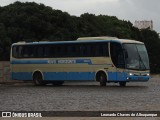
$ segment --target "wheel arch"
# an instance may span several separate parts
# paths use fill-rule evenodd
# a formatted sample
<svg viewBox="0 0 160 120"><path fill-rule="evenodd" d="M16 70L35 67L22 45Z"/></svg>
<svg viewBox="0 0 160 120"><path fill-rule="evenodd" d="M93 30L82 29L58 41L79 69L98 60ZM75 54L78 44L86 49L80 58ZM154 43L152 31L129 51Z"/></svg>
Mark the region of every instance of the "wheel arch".
<svg viewBox="0 0 160 120"><path fill-rule="evenodd" d="M36 73L40 73L42 77L43 81L44 80L44 76L42 71L38 69L37 69L33 71L32 74L32 81L33 79L33 78Z"/></svg>
<svg viewBox="0 0 160 120"><path fill-rule="evenodd" d="M97 78L100 73L102 73L106 75L106 79L108 80L108 75L107 71L103 69L100 69L96 71L95 76L95 81L99 82L99 80Z"/></svg>

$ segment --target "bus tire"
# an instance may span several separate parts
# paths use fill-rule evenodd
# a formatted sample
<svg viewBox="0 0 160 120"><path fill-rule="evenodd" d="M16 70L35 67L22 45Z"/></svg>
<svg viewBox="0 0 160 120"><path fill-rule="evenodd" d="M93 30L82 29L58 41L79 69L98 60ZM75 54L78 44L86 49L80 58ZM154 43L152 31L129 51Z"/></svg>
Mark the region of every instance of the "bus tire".
<svg viewBox="0 0 160 120"><path fill-rule="evenodd" d="M107 78L105 74L101 72L98 76L99 82L100 82L100 86L106 86Z"/></svg>
<svg viewBox="0 0 160 120"><path fill-rule="evenodd" d="M120 87L125 87L126 86L126 82L119 82Z"/></svg>
<svg viewBox="0 0 160 120"><path fill-rule="evenodd" d="M45 84L42 77L41 73L38 73L38 72L34 74L33 77L33 81L36 86L40 86L45 85Z"/></svg>
<svg viewBox="0 0 160 120"><path fill-rule="evenodd" d="M51 83L55 86L62 86L64 82L65 81L54 81Z"/></svg>

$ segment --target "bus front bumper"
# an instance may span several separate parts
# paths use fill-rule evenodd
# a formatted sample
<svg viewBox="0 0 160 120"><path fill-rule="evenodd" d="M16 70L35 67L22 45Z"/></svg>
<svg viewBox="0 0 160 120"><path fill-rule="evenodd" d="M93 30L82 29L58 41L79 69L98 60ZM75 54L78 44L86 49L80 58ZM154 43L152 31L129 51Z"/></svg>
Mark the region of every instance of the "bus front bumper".
<svg viewBox="0 0 160 120"><path fill-rule="evenodd" d="M136 81L134 82L138 81L136 82L140 81L144 81L144 82L149 80L150 78L150 76L128 76L127 79L127 81L134 81L132 82Z"/></svg>

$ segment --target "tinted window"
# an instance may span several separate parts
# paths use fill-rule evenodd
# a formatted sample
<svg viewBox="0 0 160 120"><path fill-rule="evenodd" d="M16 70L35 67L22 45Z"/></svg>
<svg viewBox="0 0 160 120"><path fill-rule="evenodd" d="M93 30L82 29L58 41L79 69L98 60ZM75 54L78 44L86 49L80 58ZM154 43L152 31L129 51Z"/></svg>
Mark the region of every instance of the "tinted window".
<svg viewBox="0 0 160 120"><path fill-rule="evenodd" d="M104 56L108 57L109 56L108 47L108 43L98 43L100 44L96 44L95 51L96 49L95 54L97 57L102 57L102 56L106 57Z"/></svg>
<svg viewBox="0 0 160 120"><path fill-rule="evenodd" d="M64 45L60 44L40 45L28 45L14 46L13 49L13 57L24 58L56 58L73 57L104 57L109 56L108 49L108 43L104 43L98 42L96 43L84 43L62 44Z"/></svg>
<svg viewBox="0 0 160 120"><path fill-rule="evenodd" d="M44 57L50 57L51 56L50 53L50 46L49 45L45 45L44 48Z"/></svg>
<svg viewBox="0 0 160 120"><path fill-rule="evenodd" d="M44 47L42 46L38 46L37 51L37 56L38 58L42 58L44 54Z"/></svg>
<svg viewBox="0 0 160 120"><path fill-rule="evenodd" d="M13 57L16 57L14 58L18 57L18 48L20 47L14 46L12 52Z"/></svg>
<svg viewBox="0 0 160 120"><path fill-rule="evenodd" d="M13 48L12 55L13 57L17 58L24 57L22 56L23 54L23 46L14 46Z"/></svg>
<svg viewBox="0 0 160 120"><path fill-rule="evenodd" d="M112 61L117 68L124 68L125 67L124 56L123 50L121 44L119 43L110 43L110 45L111 57Z"/></svg>

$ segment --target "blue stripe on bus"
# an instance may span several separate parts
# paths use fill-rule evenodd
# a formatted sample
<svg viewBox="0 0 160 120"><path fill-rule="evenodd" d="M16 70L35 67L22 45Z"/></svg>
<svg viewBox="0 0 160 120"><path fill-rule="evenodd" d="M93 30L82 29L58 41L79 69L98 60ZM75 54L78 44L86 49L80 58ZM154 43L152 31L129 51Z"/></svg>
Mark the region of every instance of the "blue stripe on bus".
<svg viewBox="0 0 160 120"><path fill-rule="evenodd" d="M44 80L94 80L95 74L94 72L45 72L43 73L44 77ZM32 80L32 73L30 72L12 72L12 79L19 80Z"/></svg>
<svg viewBox="0 0 160 120"><path fill-rule="evenodd" d="M111 81L126 81L127 77L127 73L125 72L108 72L108 80Z"/></svg>
<svg viewBox="0 0 160 120"><path fill-rule="evenodd" d="M79 80L95 80L95 72L45 72L43 73L44 77L44 80L72 80L78 81ZM108 72L108 81L116 82L123 81L134 81L132 82L137 81L137 82L140 81L148 81L150 77L148 76L132 76L128 77L131 79L127 80L127 73L123 72L122 73L120 72ZM12 75L12 79L19 80L32 80L32 72L12 72L11 75Z"/></svg>
<svg viewBox="0 0 160 120"><path fill-rule="evenodd" d="M32 80L32 72L12 72L11 75L13 80Z"/></svg>
<svg viewBox="0 0 160 120"><path fill-rule="evenodd" d="M78 64L85 63L92 64L91 60L89 59L60 59L58 60L13 60L12 59L11 64Z"/></svg>
<svg viewBox="0 0 160 120"><path fill-rule="evenodd" d="M148 81L150 78L150 76L130 76L129 79L131 81Z"/></svg>
<svg viewBox="0 0 160 120"><path fill-rule="evenodd" d="M103 64L105 63L101 64L93 64L91 60L89 59L79 59L75 60L73 59L64 60L66 59L62 59L58 60L13 60L9 63L12 64L81 64L96 65L107 65L112 66L112 64Z"/></svg>
<svg viewBox="0 0 160 120"><path fill-rule="evenodd" d="M47 64L48 62L48 60L13 60L9 63L14 64Z"/></svg>
<svg viewBox="0 0 160 120"><path fill-rule="evenodd" d="M94 80L95 73L89 72L57 72L59 73L53 72L46 72L48 73L44 73L44 78L47 80Z"/></svg>

